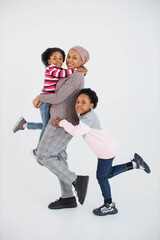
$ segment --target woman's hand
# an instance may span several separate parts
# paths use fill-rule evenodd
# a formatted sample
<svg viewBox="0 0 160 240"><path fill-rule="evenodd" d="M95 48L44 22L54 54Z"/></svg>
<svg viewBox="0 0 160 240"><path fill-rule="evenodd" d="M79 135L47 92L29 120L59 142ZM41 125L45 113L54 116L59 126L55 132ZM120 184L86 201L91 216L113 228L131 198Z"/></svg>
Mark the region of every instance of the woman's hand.
<svg viewBox="0 0 160 240"><path fill-rule="evenodd" d="M39 108L41 104L41 102L39 100L39 95L33 100L33 104L35 108Z"/></svg>
<svg viewBox="0 0 160 240"><path fill-rule="evenodd" d="M62 119L58 117L57 117L55 121L55 124L54 124L57 129L59 126L59 124Z"/></svg>
<svg viewBox="0 0 160 240"><path fill-rule="evenodd" d="M58 117L57 117L55 121L55 124L54 124L57 129L59 126L59 122L60 124L61 120L64 120L62 119ZM68 119L67 118L67 116L65 116L64 119Z"/></svg>
<svg viewBox="0 0 160 240"><path fill-rule="evenodd" d="M78 68L77 69L78 72L83 72L83 73L85 77L88 71L86 67L84 66L82 66Z"/></svg>

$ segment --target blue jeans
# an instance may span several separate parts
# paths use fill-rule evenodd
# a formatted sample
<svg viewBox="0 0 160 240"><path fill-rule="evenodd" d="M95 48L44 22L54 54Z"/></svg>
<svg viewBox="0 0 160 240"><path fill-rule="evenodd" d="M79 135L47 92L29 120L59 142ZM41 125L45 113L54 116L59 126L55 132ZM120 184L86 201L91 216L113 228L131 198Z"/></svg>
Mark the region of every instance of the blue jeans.
<svg viewBox="0 0 160 240"><path fill-rule="evenodd" d="M99 157L98 161L97 170L97 179L101 189L103 197L106 199L111 198L111 190L110 185L108 179L109 179L117 175L126 171L127 171L127 169L126 164L117 165L112 167L112 163L114 159L115 158L107 159L100 159Z"/></svg>
<svg viewBox="0 0 160 240"><path fill-rule="evenodd" d="M31 130L41 129L41 131L37 147L38 149L39 143L40 141L44 132L45 128L48 123L50 116L50 108L51 104L47 103L42 103L39 108L41 114L42 122L43 123L27 122L27 128Z"/></svg>

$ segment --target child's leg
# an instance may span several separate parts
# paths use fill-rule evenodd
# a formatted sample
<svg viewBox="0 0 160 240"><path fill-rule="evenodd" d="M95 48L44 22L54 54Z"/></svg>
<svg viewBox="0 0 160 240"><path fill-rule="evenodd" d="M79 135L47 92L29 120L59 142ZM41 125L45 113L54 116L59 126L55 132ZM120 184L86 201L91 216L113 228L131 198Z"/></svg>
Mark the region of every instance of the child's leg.
<svg viewBox="0 0 160 240"><path fill-rule="evenodd" d="M112 201L111 196L111 192L110 185L108 179L113 177L128 170L129 170L133 169L133 165L132 162L131 162L124 164L117 165L112 167L112 163L114 158L110 159L98 159L97 172L97 179L99 183L102 193L103 196L105 200L109 203L113 202Z"/></svg>
<svg viewBox="0 0 160 240"><path fill-rule="evenodd" d="M112 163L114 158L110 159L98 159L97 172L97 177L104 199L104 204L98 208L94 209L93 212L95 215L99 216L103 216L108 215L115 214L119 211L116 208L114 203L112 203L111 192L110 185L108 179L109 174L112 168ZM125 170L124 166L120 166L119 168L119 172L123 172ZM118 172L118 169L117 170Z"/></svg>
<svg viewBox="0 0 160 240"><path fill-rule="evenodd" d="M39 109L41 114L42 122L43 126L42 124L42 129L40 135L37 147L38 148L40 141L44 132L45 128L48 123L50 116L50 108L51 104L46 103L42 103Z"/></svg>
<svg viewBox="0 0 160 240"><path fill-rule="evenodd" d="M108 176L110 171L112 168L112 164L113 158L111 159L106 160L104 159L98 159L97 170L97 179L101 189L103 197L105 198L103 199L111 199L111 192L110 185L108 180Z"/></svg>
<svg viewBox="0 0 160 240"><path fill-rule="evenodd" d="M112 167L112 163L114 158L110 159L98 159L97 172L97 179L99 183L104 199L104 204L98 208L94 209L93 212L95 215L102 216L114 214L116 214L118 211L115 205L116 204L112 202L111 191L110 185L108 179L121 173L133 168L133 166L131 162L126 164L122 164Z"/></svg>
<svg viewBox="0 0 160 240"><path fill-rule="evenodd" d="M146 173L150 173L151 172L149 167L145 161L137 154L135 153L134 157L132 161L125 164L123 164L117 165L112 167L112 163L114 158L110 159L98 159L97 172L97 176L98 182L99 182L103 197L104 197L104 204L98 208L94 209L93 212L95 215L102 216L113 214L116 214L118 211L115 206L115 203L112 203L111 192L110 185L108 179L113 177L123 172L130 170L134 168L140 169L141 167Z"/></svg>
<svg viewBox="0 0 160 240"><path fill-rule="evenodd" d="M26 128L30 130L42 129L43 125L42 123L28 122L22 117L17 121L17 122L14 127L13 130L14 134L15 133L20 130L24 130Z"/></svg>
<svg viewBox="0 0 160 240"><path fill-rule="evenodd" d="M41 123L31 122L27 122L25 126L24 124L24 129L26 126L27 129L32 130L39 130L43 128L43 124Z"/></svg>
<svg viewBox="0 0 160 240"><path fill-rule="evenodd" d="M125 172L129 170L131 170L135 167L133 167L133 163L131 162L126 162L128 163L116 165L110 168L109 174L108 175L108 179L113 177L121 173Z"/></svg>

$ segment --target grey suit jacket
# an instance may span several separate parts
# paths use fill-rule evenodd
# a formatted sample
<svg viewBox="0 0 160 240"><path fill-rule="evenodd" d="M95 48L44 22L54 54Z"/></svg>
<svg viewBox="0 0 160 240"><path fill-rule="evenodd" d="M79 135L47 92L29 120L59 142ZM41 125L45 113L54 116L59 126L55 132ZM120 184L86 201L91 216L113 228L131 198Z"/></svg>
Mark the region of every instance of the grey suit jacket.
<svg viewBox="0 0 160 240"><path fill-rule="evenodd" d="M67 116L67 120L73 124L73 125L77 125L79 123L79 119L75 110L75 102L78 94L81 89L84 88L84 78L83 73L79 72L75 72L70 76L66 78L60 78L60 79L57 84L54 94L44 94L40 95L39 99L42 103L43 102L52 104L50 110L50 117L49 124L53 126L56 117L63 118L65 117L63 116Z"/></svg>

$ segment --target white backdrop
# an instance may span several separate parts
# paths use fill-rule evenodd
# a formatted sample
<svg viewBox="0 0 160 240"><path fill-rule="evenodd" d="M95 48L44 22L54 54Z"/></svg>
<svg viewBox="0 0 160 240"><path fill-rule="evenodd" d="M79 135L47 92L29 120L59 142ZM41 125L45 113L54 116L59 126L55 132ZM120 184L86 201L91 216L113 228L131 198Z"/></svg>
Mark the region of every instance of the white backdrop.
<svg viewBox="0 0 160 240"><path fill-rule="evenodd" d="M63 239L67 238L90 239L119 239L156 240L160 239L159 221L160 179L160 152L159 148L160 136L160 69L160 1L156 0L83 0L79 1L67 0L26 1L20 0L0 0L0 27L1 31L0 44L0 102L1 110L0 139L1 143L0 154L0 213L0 232L2 240L27 239ZM64 49L66 53L73 45L80 45L89 50L91 60L85 65L88 69L85 87L90 87L96 91L99 97L99 103L96 111L101 121L102 127L116 139L119 145L119 152L115 160L115 164L128 161L136 151L147 161L153 172L147 176L144 172L134 171L118 176L111 181L113 192L113 200L116 201L119 214L113 218L108 217L96 219L92 214L92 209L102 204L102 197L95 177L96 165L96 158L87 147L81 138L74 138L70 143L67 150L69 157L68 161L70 168L78 174L90 174L90 184L85 205L71 211L63 210L56 212L47 210L48 203L59 197L60 193L58 181L49 171L37 165L30 152L36 145L39 135L39 131L23 131L13 134L12 129L16 121L23 115L28 121L40 121L40 112L32 107L32 99L40 93L43 82L44 67L40 59L40 55L46 48L55 46ZM79 225L83 227L84 231L79 230Z"/></svg>

